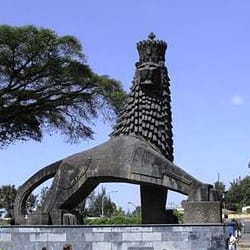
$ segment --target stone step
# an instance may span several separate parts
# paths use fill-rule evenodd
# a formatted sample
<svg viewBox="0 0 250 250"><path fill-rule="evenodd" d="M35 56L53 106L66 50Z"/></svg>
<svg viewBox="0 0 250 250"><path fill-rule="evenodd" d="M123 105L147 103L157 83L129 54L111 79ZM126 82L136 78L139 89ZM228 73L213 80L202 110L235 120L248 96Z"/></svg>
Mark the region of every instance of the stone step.
<svg viewBox="0 0 250 250"><path fill-rule="evenodd" d="M250 234L248 233L244 233L243 235L242 233L242 237L239 241L237 247L238 250L250 250Z"/></svg>
<svg viewBox="0 0 250 250"><path fill-rule="evenodd" d="M247 240L246 238L245 240L241 241L241 239L237 246L237 249L242 250L250 250L250 239Z"/></svg>

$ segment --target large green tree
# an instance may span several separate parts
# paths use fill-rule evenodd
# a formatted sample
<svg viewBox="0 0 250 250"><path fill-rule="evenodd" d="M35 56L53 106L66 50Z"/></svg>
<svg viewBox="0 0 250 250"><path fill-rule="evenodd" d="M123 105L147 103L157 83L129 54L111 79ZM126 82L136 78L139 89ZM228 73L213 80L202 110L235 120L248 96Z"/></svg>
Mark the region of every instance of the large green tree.
<svg viewBox="0 0 250 250"><path fill-rule="evenodd" d="M232 206L230 207L234 207L239 211L241 211L241 209L243 206L250 205L250 176L247 176L242 179L241 177L240 177L234 180L230 183L230 186L226 194L226 200L229 206L230 205Z"/></svg>
<svg viewBox="0 0 250 250"><path fill-rule="evenodd" d="M124 100L125 94L119 82L106 76L99 76L91 70L86 61L81 44L74 36L59 36L52 30L30 26L15 27L1 24L0 29L0 147L5 146L17 140L27 140L32 139L40 141L46 129L54 131L59 131L64 135L68 141L73 142L82 138L90 138L94 135L91 127L93 120L99 114L104 114L104 117L109 119L114 117L119 110Z"/></svg>
<svg viewBox="0 0 250 250"><path fill-rule="evenodd" d="M225 195L226 187L224 183L220 181L216 181L214 184L214 188L218 191L221 199L223 199Z"/></svg>
<svg viewBox="0 0 250 250"><path fill-rule="evenodd" d="M112 201L105 188L103 186L101 190L96 196L94 192L93 191L87 199L87 201L86 214L91 217L109 217L113 215L121 213L121 209L119 208L117 208L116 204L113 202Z"/></svg>
<svg viewBox="0 0 250 250"><path fill-rule="evenodd" d="M17 191L15 185L2 185L0 188L0 208L4 208L6 211L6 217L8 217L13 218L14 214L14 204ZM26 213L28 213L33 209L35 208L36 202L36 196L32 194L31 194L28 199L26 203Z"/></svg>
<svg viewBox="0 0 250 250"><path fill-rule="evenodd" d="M6 217L13 217L14 202L15 200L17 190L16 189L14 185L4 185L0 187L0 208L4 208L6 211L7 212Z"/></svg>

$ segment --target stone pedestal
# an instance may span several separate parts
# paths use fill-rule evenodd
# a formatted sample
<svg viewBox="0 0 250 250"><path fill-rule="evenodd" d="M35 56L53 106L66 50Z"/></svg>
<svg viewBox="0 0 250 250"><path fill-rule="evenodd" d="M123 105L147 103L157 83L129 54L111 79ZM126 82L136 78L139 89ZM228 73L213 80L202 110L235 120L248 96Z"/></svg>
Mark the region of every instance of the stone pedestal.
<svg viewBox="0 0 250 250"><path fill-rule="evenodd" d="M142 223L145 224L163 224L167 223L167 216L165 208L166 204L167 194L167 189L151 185L145 185L141 184L140 187L141 198L142 210L141 209Z"/></svg>
<svg viewBox="0 0 250 250"><path fill-rule="evenodd" d="M27 224L30 225L34 224L39 225L48 225L49 221L49 215L48 213L44 213L40 211L37 211L35 212L31 215L28 217Z"/></svg>
<svg viewBox="0 0 250 250"><path fill-rule="evenodd" d="M187 201L183 203L184 211L184 222L185 224L192 223L221 223L222 221L222 215L221 202L219 201Z"/></svg>

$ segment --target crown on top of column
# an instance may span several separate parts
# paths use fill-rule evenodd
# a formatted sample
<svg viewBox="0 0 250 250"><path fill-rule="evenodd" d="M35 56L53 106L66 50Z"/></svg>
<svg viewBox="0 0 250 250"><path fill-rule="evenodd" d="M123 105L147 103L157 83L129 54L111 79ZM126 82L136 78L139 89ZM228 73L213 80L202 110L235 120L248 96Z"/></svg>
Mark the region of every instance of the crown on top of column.
<svg viewBox="0 0 250 250"><path fill-rule="evenodd" d="M146 40L141 41L137 43L137 48L139 55L139 63L150 62L158 63L160 62L164 62L165 60L165 54L167 47L167 45L165 41L161 40L155 40L156 35L152 32L148 35L148 39Z"/></svg>

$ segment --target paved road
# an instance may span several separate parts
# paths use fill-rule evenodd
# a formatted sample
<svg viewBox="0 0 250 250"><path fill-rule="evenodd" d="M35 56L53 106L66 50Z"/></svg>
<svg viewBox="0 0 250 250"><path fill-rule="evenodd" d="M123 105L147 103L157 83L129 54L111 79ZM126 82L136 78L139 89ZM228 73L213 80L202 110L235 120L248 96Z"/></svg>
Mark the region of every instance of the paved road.
<svg viewBox="0 0 250 250"><path fill-rule="evenodd" d="M247 219L243 220L242 221L243 225L244 223L244 227L242 231L242 237L239 242L238 244L238 248L236 249L241 250L249 250L250 248L250 220L245 220Z"/></svg>
<svg viewBox="0 0 250 250"><path fill-rule="evenodd" d="M250 233L250 220L245 220L247 219L243 220L242 221L243 225L244 223L244 230L243 228L244 232L245 233Z"/></svg>

